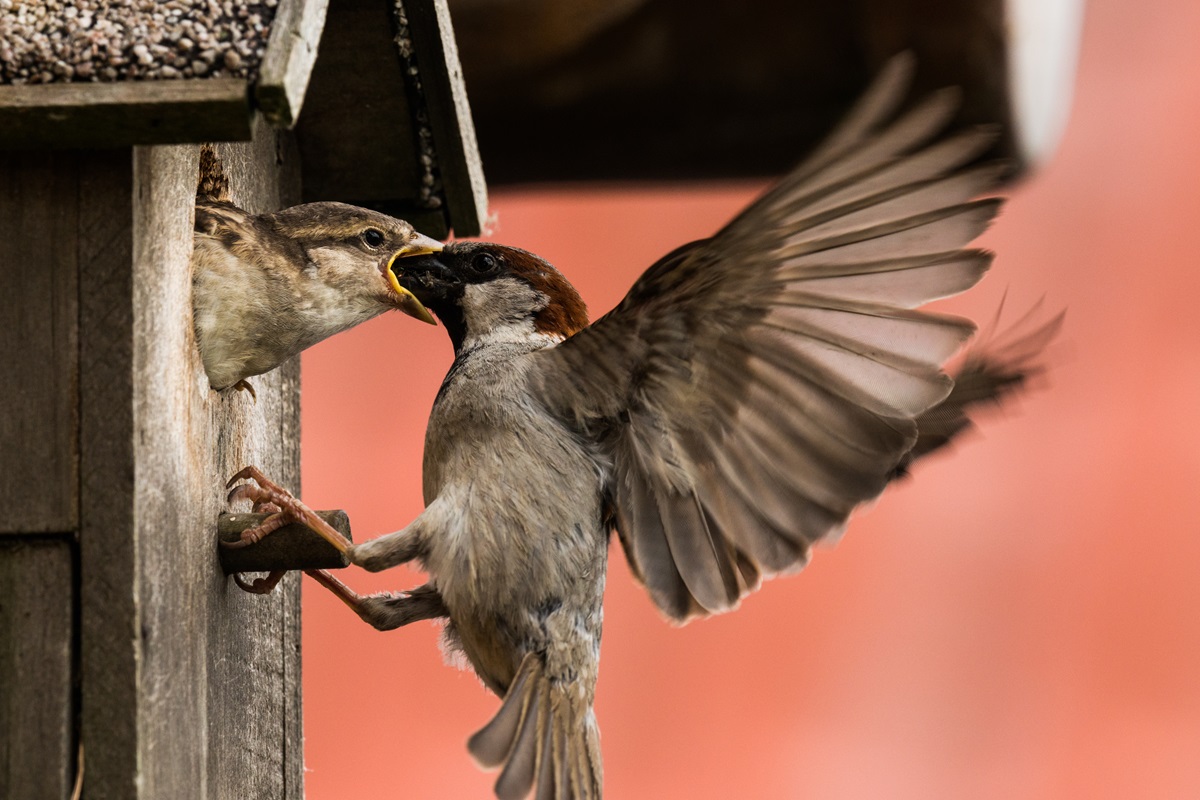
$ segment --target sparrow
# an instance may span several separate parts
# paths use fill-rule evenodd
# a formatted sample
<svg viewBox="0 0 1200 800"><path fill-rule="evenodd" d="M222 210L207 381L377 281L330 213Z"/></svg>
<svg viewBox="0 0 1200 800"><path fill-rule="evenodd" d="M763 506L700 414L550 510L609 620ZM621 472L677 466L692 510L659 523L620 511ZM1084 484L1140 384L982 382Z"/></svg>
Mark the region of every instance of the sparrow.
<svg viewBox="0 0 1200 800"><path fill-rule="evenodd" d="M634 574L669 621L679 623L732 610L767 577L797 571L807 564L813 544L837 537L853 511L966 428L977 405L1001 400L1031 374L1031 361L1061 324L1061 316L989 350L971 352L953 377L942 366L975 331L971 321L915 309L972 287L990 266L991 253L967 247L997 215L1000 199L975 199L993 189L1005 166L979 161L996 138L990 127L944 133L959 103L955 91L942 91L898 115L911 72L910 59L893 61L849 117L812 156L710 238L683 245L648 268L616 308L590 325L584 302L564 276L542 258L518 248L480 242L453 242L440 253L406 260L398 281L443 322L456 354L429 418L423 461L424 511L403 529L357 545L321 530L353 563L373 572L416 560L430 579L413 591L360 596L328 574L310 573L380 631L427 619L445 620L445 640L502 701L493 719L469 739L468 749L480 765L501 770L494 787L498 798L600 798L602 791L601 753L593 702L599 659L607 552L614 529ZM245 538L256 540L287 520L323 527L303 503L250 466L233 477L231 495L279 512Z"/></svg>
<svg viewBox="0 0 1200 800"><path fill-rule="evenodd" d="M314 344L393 308L435 325L429 312L398 282L394 270L397 260L439 251L442 243L417 232L409 223L378 212L341 203L321 202L298 205L272 213L252 214L230 203L227 184L212 148L201 150L201 180L196 204L192 261L194 328L205 371L213 389L250 388L245 379L268 371Z"/></svg>

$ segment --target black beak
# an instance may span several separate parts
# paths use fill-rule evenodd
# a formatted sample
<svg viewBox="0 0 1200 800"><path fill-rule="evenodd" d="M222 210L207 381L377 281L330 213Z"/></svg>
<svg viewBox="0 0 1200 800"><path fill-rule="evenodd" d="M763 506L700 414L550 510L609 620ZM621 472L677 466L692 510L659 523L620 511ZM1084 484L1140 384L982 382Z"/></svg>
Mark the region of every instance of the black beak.
<svg viewBox="0 0 1200 800"><path fill-rule="evenodd" d="M409 256L394 264L399 284L414 295L422 304L436 311L446 303L461 287L461 282L451 269L434 255Z"/></svg>

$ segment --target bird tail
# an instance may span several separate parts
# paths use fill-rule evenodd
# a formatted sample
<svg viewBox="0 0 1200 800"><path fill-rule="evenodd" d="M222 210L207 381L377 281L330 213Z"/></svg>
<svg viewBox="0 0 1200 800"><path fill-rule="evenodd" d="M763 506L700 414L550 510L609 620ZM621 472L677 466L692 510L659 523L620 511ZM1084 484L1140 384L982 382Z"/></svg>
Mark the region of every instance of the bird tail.
<svg viewBox="0 0 1200 800"><path fill-rule="evenodd" d="M553 681L546 676L542 657L530 652L523 660L498 712L487 725L471 737L467 748L481 766L488 768L504 767L495 785L496 796L502 800L520 800L535 788L535 800L600 800L602 793L602 771L598 728L591 706L580 700L577 686L572 683Z"/></svg>
<svg viewBox="0 0 1200 800"><path fill-rule="evenodd" d="M945 399L917 417L918 439L893 472L892 479L905 477L912 462L949 444L953 439L973 425L970 413L983 404L996 405L1023 386L1029 378L1043 371L1036 359L1050 340L1054 338L1062 327L1065 312L1060 312L1048 321L1029 329L1028 320L1037 315L1040 303L1005 333L972 348L955 374L953 389Z"/></svg>

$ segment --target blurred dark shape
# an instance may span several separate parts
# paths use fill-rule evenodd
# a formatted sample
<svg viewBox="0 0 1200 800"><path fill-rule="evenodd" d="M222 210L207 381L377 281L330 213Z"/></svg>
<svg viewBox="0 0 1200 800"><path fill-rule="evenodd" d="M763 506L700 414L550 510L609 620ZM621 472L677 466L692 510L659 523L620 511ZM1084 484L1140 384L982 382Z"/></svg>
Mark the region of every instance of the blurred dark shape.
<svg viewBox="0 0 1200 800"><path fill-rule="evenodd" d="M994 122L1005 129L996 153L1016 158L1007 76L1004 0L851 0L836 3L769 0L741 3L700 0L450 0L453 19L482 156L491 185L534 182L735 178L777 175L796 162L849 107L888 58L902 50L913 50L919 65L913 97L940 86L959 85L966 90L961 122Z"/></svg>

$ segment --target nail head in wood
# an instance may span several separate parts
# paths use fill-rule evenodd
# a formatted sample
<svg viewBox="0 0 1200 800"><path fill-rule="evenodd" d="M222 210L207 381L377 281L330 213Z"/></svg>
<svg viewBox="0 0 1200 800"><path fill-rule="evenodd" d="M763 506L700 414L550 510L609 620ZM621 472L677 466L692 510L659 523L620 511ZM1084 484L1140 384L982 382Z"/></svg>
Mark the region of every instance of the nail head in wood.
<svg viewBox="0 0 1200 800"><path fill-rule="evenodd" d="M297 522L280 528L256 543L243 548L217 547L223 572L227 575L243 572L290 570L339 569L349 565L347 558L312 529ZM259 513L221 513L218 522L218 538L220 542L237 542L242 532L258 525L270 515ZM342 509L315 512L323 519L347 538L352 540L350 523L347 515Z"/></svg>

